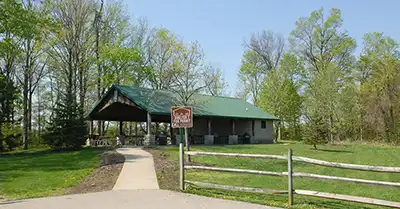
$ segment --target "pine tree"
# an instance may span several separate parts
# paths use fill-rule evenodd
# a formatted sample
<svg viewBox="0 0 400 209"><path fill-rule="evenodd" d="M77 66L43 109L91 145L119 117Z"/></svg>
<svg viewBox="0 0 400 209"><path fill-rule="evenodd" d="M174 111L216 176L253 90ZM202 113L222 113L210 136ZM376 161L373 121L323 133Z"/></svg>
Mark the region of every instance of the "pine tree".
<svg viewBox="0 0 400 209"><path fill-rule="evenodd" d="M314 149L317 149L317 145L323 144L327 144L328 142L329 131L329 126L325 121L327 120L322 117L316 115L315 119L311 120L306 126L304 132L304 142L307 144L313 145Z"/></svg>
<svg viewBox="0 0 400 209"><path fill-rule="evenodd" d="M47 133L44 137L45 142L53 148L57 149L64 148L68 148L79 149L86 142L84 137L86 130L84 120L82 117L82 110L80 110L79 106L75 100L73 95L71 91L65 94L60 93L61 99L60 101L56 103L56 108L54 108L54 118L52 118L52 123L48 129Z"/></svg>

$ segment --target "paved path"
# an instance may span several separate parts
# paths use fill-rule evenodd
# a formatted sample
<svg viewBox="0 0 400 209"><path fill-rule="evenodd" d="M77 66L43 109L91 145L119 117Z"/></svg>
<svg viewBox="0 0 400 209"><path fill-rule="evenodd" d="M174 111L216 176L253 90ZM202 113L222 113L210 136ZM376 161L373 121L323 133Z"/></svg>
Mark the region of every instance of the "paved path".
<svg viewBox="0 0 400 209"><path fill-rule="evenodd" d="M150 189L159 189L159 187L157 179L152 155L138 147L133 148L120 148L116 150L125 156L125 162L113 190L127 190Z"/></svg>
<svg viewBox="0 0 400 209"><path fill-rule="evenodd" d="M0 208L3 209L74 209L153 209L224 209L273 209L269 207L241 202L217 199L163 190L113 190L113 191L75 195L25 200L13 203L0 203Z"/></svg>

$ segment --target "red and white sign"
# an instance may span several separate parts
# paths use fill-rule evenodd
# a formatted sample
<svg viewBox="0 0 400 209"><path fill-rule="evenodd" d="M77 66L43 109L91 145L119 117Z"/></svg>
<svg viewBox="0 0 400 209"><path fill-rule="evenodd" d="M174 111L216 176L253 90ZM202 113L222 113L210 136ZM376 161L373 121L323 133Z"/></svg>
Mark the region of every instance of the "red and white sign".
<svg viewBox="0 0 400 209"><path fill-rule="evenodd" d="M188 106L179 106L177 107L172 107L171 110L171 117L172 127L175 128L189 128L193 127L193 116L192 107Z"/></svg>

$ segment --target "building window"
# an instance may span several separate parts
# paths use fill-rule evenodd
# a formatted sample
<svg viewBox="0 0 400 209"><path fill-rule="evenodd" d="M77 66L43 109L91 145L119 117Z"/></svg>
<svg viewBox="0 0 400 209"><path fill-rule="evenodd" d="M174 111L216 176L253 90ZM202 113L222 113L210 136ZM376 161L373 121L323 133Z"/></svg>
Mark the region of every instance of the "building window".
<svg viewBox="0 0 400 209"><path fill-rule="evenodd" d="M261 129L266 129L266 121L261 121Z"/></svg>

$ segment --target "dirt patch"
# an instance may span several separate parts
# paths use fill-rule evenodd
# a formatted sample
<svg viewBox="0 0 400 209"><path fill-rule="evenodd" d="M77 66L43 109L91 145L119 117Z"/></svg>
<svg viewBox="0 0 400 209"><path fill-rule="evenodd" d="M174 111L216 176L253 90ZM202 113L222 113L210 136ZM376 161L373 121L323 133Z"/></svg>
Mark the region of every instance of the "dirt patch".
<svg viewBox="0 0 400 209"><path fill-rule="evenodd" d="M165 153L159 150L149 148L145 148L145 150L153 155L154 162L158 181L159 185L161 189L172 190L178 191L179 189L179 163L168 159L168 154Z"/></svg>
<svg viewBox="0 0 400 209"><path fill-rule="evenodd" d="M100 167L96 169L82 182L78 185L67 189L65 194L81 194L85 193L98 192L112 190L117 180L125 160L124 156L115 151L106 151L101 156L101 160Z"/></svg>

